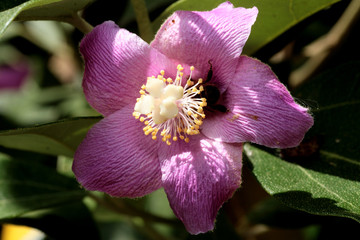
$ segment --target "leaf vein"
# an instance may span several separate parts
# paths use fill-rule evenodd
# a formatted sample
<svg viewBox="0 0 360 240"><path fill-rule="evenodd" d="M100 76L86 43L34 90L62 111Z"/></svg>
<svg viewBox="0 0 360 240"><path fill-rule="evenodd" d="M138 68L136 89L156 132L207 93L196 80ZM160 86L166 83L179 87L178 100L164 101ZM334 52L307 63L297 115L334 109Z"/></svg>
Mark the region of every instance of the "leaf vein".
<svg viewBox="0 0 360 240"><path fill-rule="evenodd" d="M354 208L356 208L353 204L347 201L341 197L341 196L334 192L328 189L327 187L317 180L307 171L303 168L303 167L299 166L298 167L307 177L318 185L326 191L339 199L343 202L348 204Z"/></svg>

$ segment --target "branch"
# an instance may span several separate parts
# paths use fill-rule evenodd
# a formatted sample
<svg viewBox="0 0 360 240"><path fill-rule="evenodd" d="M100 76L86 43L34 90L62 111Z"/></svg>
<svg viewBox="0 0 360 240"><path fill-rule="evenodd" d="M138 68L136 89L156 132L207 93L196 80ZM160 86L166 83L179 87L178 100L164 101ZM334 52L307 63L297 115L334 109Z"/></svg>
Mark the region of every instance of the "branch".
<svg viewBox="0 0 360 240"><path fill-rule="evenodd" d="M306 80L319 70L327 60L331 57L332 53L340 47L348 35L351 28L360 16L360 0L352 0L338 21L326 35L320 38L309 45L304 49L304 55L310 57L305 64L296 70L292 72L289 78L289 84L293 87L297 86Z"/></svg>
<svg viewBox="0 0 360 240"><path fill-rule="evenodd" d="M142 39L149 43L153 38L153 33L150 20L146 6L146 5L144 0L131 0L132 5L134 9L136 19L139 31L139 33Z"/></svg>

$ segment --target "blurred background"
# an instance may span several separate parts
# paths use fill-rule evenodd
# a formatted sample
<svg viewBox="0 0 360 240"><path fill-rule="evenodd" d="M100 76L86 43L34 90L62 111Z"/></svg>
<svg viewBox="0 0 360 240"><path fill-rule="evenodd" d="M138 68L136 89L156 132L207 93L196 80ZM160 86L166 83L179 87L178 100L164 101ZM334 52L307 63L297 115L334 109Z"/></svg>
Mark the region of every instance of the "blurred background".
<svg viewBox="0 0 360 240"><path fill-rule="evenodd" d="M193 236L189 235L173 214L163 190L159 190L142 199L113 199L94 192L91 197L86 197L83 202L69 204L36 212L17 218L2 220L1 240L28 239L124 239L128 240L147 239L195 239L298 240L359 239L360 225L351 219L313 215L287 207L269 195L258 182L251 171L251 163L244 159L243 185L227 203L221 208L214 232ZM78 50L78 45L84 35L69 24L51 21L27 21L25 22L13 22L0 39L0 130L4 130L27 127L74 117L91 116L100 116L86 103L81 86L83 70L83 62ZM252 55L271 66L280 79L298 98L301 103L313 109L318 108L318 103L311 99L303 99L297 93L297 89L321 73L345 63L360 60L359 7L348 7L353 1L343 0L313 15L296 25ZM130 1L124 0L97 0L80 13L93 26L112 19L122 28L138 33L136 21ZM17 159L25 159L32 164L38 164L51 168L75 181L71 171L71 158L63 156L53 156L1 147L0 152ZM146 0L151 21L154 21L167 7L175 2L171 0ZM31 226L41 231L36 233L24 228L14 228L10 223ZM288 156L294 153L290 151L280 153Z"/></svg>

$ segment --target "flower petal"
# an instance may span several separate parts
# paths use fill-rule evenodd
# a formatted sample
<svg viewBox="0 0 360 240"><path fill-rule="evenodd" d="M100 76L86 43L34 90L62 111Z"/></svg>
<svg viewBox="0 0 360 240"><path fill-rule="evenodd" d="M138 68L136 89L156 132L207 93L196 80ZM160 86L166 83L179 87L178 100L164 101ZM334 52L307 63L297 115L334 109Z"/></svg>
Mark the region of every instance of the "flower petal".
<svg viewBox="0 0 360 240"><path fill-rule="evenodd" d="M151 139L146 137L143 133L143 124L133 118L131 114L133 110L129 107L126 107L106 117L90 129L86 137L77 150L74 157L73 170L77 179L86 189L102 191L114 196L121 197L138 197L143 196L161 187L161 175L160 166L158 161L156 144Z"/></svg>
<svg viewBox="0 0 360 240"><path fill-rule="evenodd" d="M14 63L10 65L0 65L0 90L5 89L18 89L24 84L25 80L29 77L30 73L30 68L29 63L23 60L16 63Z"/></svg>
<svg viewBox="0 0 360 240"><path fill-rule="evenodd" d="M313 119L306 109L296 103L284 85L279 82L277 78L268 66L259 61L243 55L240 60L235 78L223 95L223 103L229 111L228 113L221 113L217 112L206 118L203 125L202 133L211 138L218 139L227 142L242 142L249 141L270 147L279 148L293 147L298 145L302 140L304 135L313 124Z"/></svg>
<svg viewBox="0 0 360 240"><path fill-rule="evenodd" d="M251 9L239 8L234 8L230 2L225 2L213 10L205 12L177 11L168 18L161 27L151 45L170 58L176 60L180 63L185 63L193 66L203 74L202 76L193 76L196 78L205 78L210 67L209 60L213 66L213 77L212 82L218 85L221 91L225 89L227 84L233 76L236 69L237 59L239 57L251 31L251 27L255 21L258 11L256 7Z"/></svg>
<svg viewBox="0 0 360 240"><path fill-rule="evenodd" d="M174 69L173 75L176 76L176 66L166 57L151 47L138 36L124 29L120 29L114 22L108 21L95 27L94 30L85 36L80 45L80 50L84 58L85 64L85 68L83 84L85 95L90 105L102 114L106 116L116 111L129 104L135 105L136 99L139 95L139 91L142 84L145 84L148 76L158 75L162 69Z"/></svg>
<svg viewBox="0 0 360 240"><path fill-rule="evenodd" d="M230 144L214 141L206 138L202 135L192 135L189 144L182 141L175 142L169 147L164 147L159 149L159 156L161 163L162 177L163 185L172 208L177 217L182 220L188 232L195 234L206 232L213 229L216 216L219 209L223 203L231 197L236 189L240 186L241 180L241 170L242 144Z"/></svg>

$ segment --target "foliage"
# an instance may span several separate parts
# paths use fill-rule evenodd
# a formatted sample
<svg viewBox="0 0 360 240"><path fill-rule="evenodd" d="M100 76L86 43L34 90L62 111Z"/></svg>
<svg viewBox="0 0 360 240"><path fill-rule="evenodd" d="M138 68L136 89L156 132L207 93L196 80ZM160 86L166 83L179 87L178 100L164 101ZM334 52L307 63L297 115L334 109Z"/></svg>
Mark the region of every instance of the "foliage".
<svg viewBox="0 0 360 240"><path fill-rule="evenodd" d="M360 66L358 37L355 30L358 25L359 6L356 1L320 0L267 1L257 0L232 1L236 7L258 7L260 13L244 50L245 54L254 56L269 64L300 103L310 108L316 123L299 147L291 149L273 150L247 143L244 147L244 169L243 186L222 209L214 232L190 237L174 216L163 191L159 190L142 199L133 200L112 198L96 192L86 192L79 187L71 172L72 155L92 125L102 118L87 105L80 86L83 72L82 60L78 52L78 45L83 33L71 27L70 23L82 31L88 29L83 20L96 24L111 18L130 31L137 32L135 17L129 1L59 0L3 0L0 4L0 65L14 65L24 61L32 70L23 86L17 90L0 90L0 220L2 224L12 223L33 226L43 231L53 239L78 239L84 236L88 239L212 239L257 239L262 236L268 239L288 239L286 234L273 235L273 227L282 229L290 228L286 233L297 239L323 239L327 236L337 236L338 229L331 226L344 226L349 234L357 229L360 221L360 161L358 120L360 112ZM154 33L165 18L176 10L210 10L224 1L218 0L191 1L187 0L148 0L147 4ZM260 234L255 230L265 224L271 229ZM52 20L52 23L44 22L34 23L29 20ZM68 230L63 231L56 228L59 224ZM96 6L97 15L90 9Z"/></svg>

